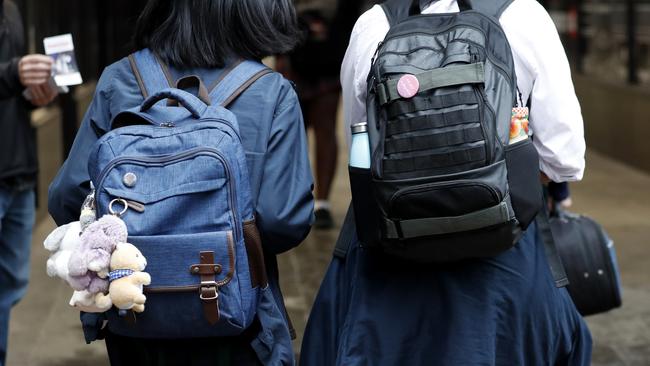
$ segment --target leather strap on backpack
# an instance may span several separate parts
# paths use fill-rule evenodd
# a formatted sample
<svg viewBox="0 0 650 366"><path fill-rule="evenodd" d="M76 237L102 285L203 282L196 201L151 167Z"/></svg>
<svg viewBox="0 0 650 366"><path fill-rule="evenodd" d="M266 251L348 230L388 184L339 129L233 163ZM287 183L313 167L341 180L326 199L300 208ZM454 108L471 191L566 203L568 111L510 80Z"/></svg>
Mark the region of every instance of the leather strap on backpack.
<svg viewBox="0 0 650 366"><path fill-rule="evenodd" d="M235 100L255 82L263 76L269 74L273 72L272 70L267 68L260 71L255 74L231 94L221 105L222 107L226 108Z"/></svg>
<svg viewBox="0 0 650 366"><path fill-rule="evenodd" d="M149 94L145 86L143 79L136 62L134 54L130 54L128 57L129 62L132 69L132 71L135 77L142 95L144 99L148 98Z"/></svg>
<svg viewBox="0 0 650 366"><path fill-rule="evenodd" d="M261 242L261 236L256 225L255 219L253 219L243 223L244 242L245 242L246 249L251 280L251 284L253 288L257 287L264 288L268 285L268 281L264 258Z"/></svg>
<svg viewBox="0 0 650 366"><path fill-rule="evenodd" d="M210 251L200 252L200 264L192 266L192 271L200 276L200 280L201 282L199 290L200 294L200 299L202 303L206 320L212 325L216 324L219 320L218 293L218 288L216 282L216 275L220 273L222 269L219 264L215 264L214 257L214 252Z"/></svg>

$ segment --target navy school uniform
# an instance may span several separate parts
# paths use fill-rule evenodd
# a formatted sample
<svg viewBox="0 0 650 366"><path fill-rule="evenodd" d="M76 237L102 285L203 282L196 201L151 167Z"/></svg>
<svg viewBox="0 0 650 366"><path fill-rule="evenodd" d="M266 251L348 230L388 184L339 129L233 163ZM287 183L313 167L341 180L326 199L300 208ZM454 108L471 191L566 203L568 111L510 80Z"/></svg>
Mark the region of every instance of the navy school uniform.
<svg viewBox="0 0 650 366"><path fill-rule="evenodd" d="M591 357L591 337L586 325L572 303L566 288L557 288L549 268L541 239L534 222L515 247L493 258L443 265L419 265L401 262L377 253L370 253L359 246L352 219L346 218L340 239L349 244L346 257L335 256L332 260L315 301L306 329L302 346L300 366L353 365L357 366L502 365L589 365Z"/></svg>
<svg viewBox="0 0 650 366"><path fill-rule="evenodd" d="M259 328L254 334L246 334L227 342L233 343L228 356L216 356L218 349L209 346L224 342L220 339L205 339L195 342L158 342L139 341L137 347L147 349L140 357L148 364L162 364L173 356L201 348L209 348L205 355L187 361L187 365L215 364L215 356L223 364L258 364L256 357L265 365L292 365L294 362L287 316L279 286L276 255L298 245L308 233L312 221L313 199L311 191L313 184L308 157L305 131L297 96L289 82L275 72L262 77L230 105L229 109L237 116L243 145L245 149L256 213L256 220L261 234L270 288L263 290L258 310ZM49 188L49 211L59 225L78 220L81 205L89 190L87 160L93 145L109 128L112 117L121 111L140 105L143 98L127 58L123 59L105 69L98 83L94 98L82 123L69 157ZM176 78L188 75L197 75L209 86L220 77L222 70L197 69L180 71L172 68L171 73ZM87 341L96 340L103 318L101 314L81 314ZM111 357L118 364L119 353L127 353L130 342L109 334L108 346L114 351ZM254 352L254 357L245 356Z"/></svg>

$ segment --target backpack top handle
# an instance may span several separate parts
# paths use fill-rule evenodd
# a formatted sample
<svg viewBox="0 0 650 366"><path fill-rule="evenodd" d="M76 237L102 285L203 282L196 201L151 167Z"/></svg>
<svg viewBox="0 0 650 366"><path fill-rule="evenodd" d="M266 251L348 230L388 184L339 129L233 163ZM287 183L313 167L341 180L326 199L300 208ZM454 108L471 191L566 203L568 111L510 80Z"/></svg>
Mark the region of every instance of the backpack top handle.
<svg viewBox="0 0 650 366"><path fill-rule="evenodd" d="M158 102L164 99L172 99L177 101L191 113L194 118L199 119L205 112L208 107L207 105L191 93L179 89L171 88L167 88L156 93L147 98L143 103L140 109L141 112L145 112Z"/></svg>

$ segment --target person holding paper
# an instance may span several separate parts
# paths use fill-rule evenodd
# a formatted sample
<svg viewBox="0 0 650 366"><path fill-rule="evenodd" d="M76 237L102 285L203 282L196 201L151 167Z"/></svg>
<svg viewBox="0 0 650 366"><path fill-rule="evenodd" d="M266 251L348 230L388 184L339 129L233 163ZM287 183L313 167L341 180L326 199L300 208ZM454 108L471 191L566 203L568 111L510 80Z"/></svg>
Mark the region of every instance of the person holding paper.
<svg viewBox="0 0 650 366"><path fill-rule="evenodd" d="M25 45L21 17L15 4L11 1L0 0L0 366L5 365L10 310L22 297L26 291L29 273L29 264L32 227L34 222L35 206L34 190L38 165L37 161L35 133L30 124L29 112L32 108L47 105L56 97L57 91L49 85L52 63L51 57L41 55L29 55L21 57L24 53ZM32 99L28 102L22 94L26 88Z"/></svg>

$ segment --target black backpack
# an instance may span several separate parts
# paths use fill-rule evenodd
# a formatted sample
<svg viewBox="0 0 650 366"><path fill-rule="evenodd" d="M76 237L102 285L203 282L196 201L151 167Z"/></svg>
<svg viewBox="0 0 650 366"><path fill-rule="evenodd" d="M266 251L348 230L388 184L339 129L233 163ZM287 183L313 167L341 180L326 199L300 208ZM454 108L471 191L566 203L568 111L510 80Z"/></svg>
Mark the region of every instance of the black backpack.
<svg viewBox="0 0 650 366"><path fill-rule="evenodd" d="M511 110L517 105L517 84L511 48L497 19L513 0L459 0L460 13L420 14L419 1L391 0L381 4L392 27L374 55L368 79L367 118L371 152L371 170L350 167L350 174L357 233L364 248L378 248L394 256L421 262L446 262L469 258L493 256L512 247L540 209L542 201L538 156L530 138L509 146Z"/></svg>

